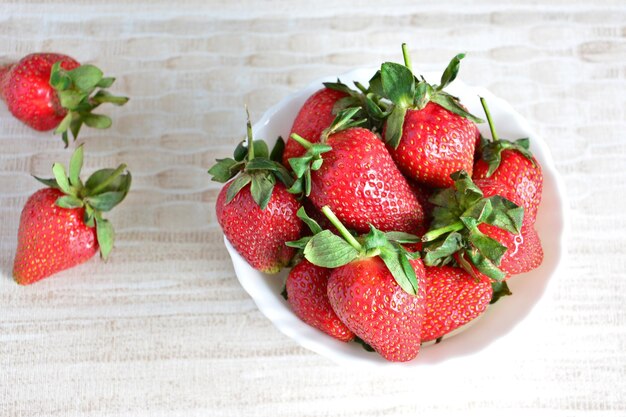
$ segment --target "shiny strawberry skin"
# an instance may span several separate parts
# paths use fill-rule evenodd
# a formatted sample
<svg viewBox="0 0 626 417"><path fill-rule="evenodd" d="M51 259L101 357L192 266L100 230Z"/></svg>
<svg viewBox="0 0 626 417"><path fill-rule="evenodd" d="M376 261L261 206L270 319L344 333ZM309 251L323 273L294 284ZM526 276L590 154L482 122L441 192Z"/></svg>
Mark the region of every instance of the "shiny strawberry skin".
<svg viewBox="0 0 626 417"><path fill-rule="evenodd" d="M426 281L426 297L424 317L420 335L422 342L434 340L473 320L484 312L488 306L493 294L493 290L489 279L483 276L477 280L461 268L443 266L441 267L425 267Z"/></svg>
<svg viewBox="0 0 626 417"><path fill-rule="evenodd" d="M371 224L382 231L401 231L411 233L421 230L424 220L423 210L408 183L394 163L384 145L373 132L362 128L351 128L329 136L326 143L332 147L331 151L322 154L323 164L319 170L311 172L312 182L310 200L319 210L327 204L345 226L361 233L369 232Z"/></svg>
<svg viewBox="0 0 626 417"><path fill-rule="evenodd" d="M13 276L16 282L22 285L28 285L64 270L85 262L91 258L97 253L99 246L97 241L95 228L90 228L83 223L84 208L67 209L58 207L55 203L58 198L64 195L60 190L48 188L35 192L27 201L22 211L18 233L18 242L13 271Z"/></svg>
<svg viewBox="0 0 626 417"><path fill-rule="evenodd" d="M419 288L418 295L410 295L400 288L380 257L374 257L354 261L332 271L328 284L328 295L330 303L340 319L360 338L372 347L387 360L401 362L412 360L418 355L421 341L420 337L424 311L426 289L424 267L421 260L410 261L418 278Z"/></svg>
<svg viewBox="0 0 626 417"><path fill-rule="evenodd" d="M515 190L500 182L496 181L491 178L485 179L478 179L474 180L475 185L482 191L485 197L491 197L497 195L505 198L519 206L523 206L522 201L518 194L515 191ZM527 213L525 208L524 211L524 220L527 221Z"/></svg>
<svg viewBox="0 0 626 417"><path fill-rule="evenodd" d="M304 322L343 342L348 342L354 338L354 333L347 328L341 321L332 308L328 299L327 291L328 279L333 270L314 265L305 259L291 269L286 282L288 301L295 314Z"/></svg>
<svg viewBox="0 0 626 417"><path fill-rule="evenodd" d="M514 275L528 272L538 267L543 262L543 251L540 240L533 226L524 222L520 234L514 234L494 226L486 224L482 224L478 226L479 230L486 235L498 241L508 248L503 256L500 263L499 268L507 274Z"/></svg>
<svg viewBox="0 0 626 417"><path fill-rule="evenodd" d="M422 110L407 110L403 125L403 133L397 148L388 145L390 154L400 169L407 177L432 187L452 187L455 183L449 176L455 172L463 169L471 175L473 167L475 146L480 135L475 123L455 114L430 101Z"/></svg>
<svg viewBox="0 0 626 417"><path fill-rule="evenodd" d="M327 88L323 88L310 96L301 108L293 123L290 133L285 145L285 149L283 155L283 166L290 167L288 159L301 156L307 151L291 137L291 134L296 133L312 143L319 143L322 132L331 125L335 117L332 112L333 107L338 100L347 96L345 93Z"/></svg>
<svg viewBox="0 0 626 417"><path fill-rule="evenodd" d="M53 65L60 60L62 69L71 70L81 65L76 61L67 55L48 53L34 53L23 58L18 62L10 66L0 79L0 97L6 102L10 112L19 120L36 130L45 131L56 128L68 112L62 107L54 89L49 83L50 74Z"/></svg>
<svg viewBox="0 0 626 417"><path fill-rule="evenodd" d="M275 273L288 264L295 253L295 249L286 246L285 242L299 239L303 230L303 224L296 214L300 205L294 196L288 192L283 184L279 182L275 184L270 200L265 210L261 210L252 197L249 184L240 190L230 203L226 203L226 193L231 180L220 191L216 204L217 219L225 235L236 250L254 268L267 273Z"/></svg>
<svg viewBox="0 0 626 417"><path fill-rule="evenodd" d="M495 171L488 179L495 181L509 188L515 192L518 197L519 204L525 208L525 216L530 222L530 224L534 224L542 195L543 183L543 174L540 166L535 160L535 165L520 153L513 150L503 150L501 156L501 162L499 166ZM487 178L488 168L488 163L479 158L474 165L473 179L478 179Z"/></svg>

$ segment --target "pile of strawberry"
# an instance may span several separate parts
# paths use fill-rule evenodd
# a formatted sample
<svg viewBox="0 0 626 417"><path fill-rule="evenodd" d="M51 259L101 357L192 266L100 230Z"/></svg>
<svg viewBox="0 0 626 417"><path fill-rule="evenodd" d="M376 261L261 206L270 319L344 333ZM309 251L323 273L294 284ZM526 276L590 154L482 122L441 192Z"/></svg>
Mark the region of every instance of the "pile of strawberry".
<svg viewBox="0 0 626 417"><path fill-rule="evenodd" d="M385 62L366 86L356 83L357 91L341 83L327 83L307 100L298 113L286 144L280 137L271 153L264 141L254 140L249 119L247 139L237 146L233 158L220 159L209 171L215 181L226 182L219 195L216 206L218 221L233 247L256 269L270 274L292 265L286 284L286 297L296 315L310 325L344 342L356 340L391 361L410 361L418 355L421 343L438 339L481 315L489 305L510 292L505 281L513 275L528 272L541 264L544 255L534 225L542 191L542 169L529 150L528 138L511 141L498 138L485 99L481 100L491 132L491 141L481 136L476 124L484 121L470 114L458 99L444 90L456 78L463 53L453 58L436 85L414 75L404 44L404 65Z"/></svg>
<svg viewBox="0 0 626 417"><path fill-rule="evenodd" d="M95 171L85 182L79 177L83 164L83 146L79 145L70 158L69 170L56 162L52 167L54 178L47 179L35 178L46 186L29 197L21 213L18 235L18 241L13 270L13 276L16 282L22 285L28 285L89 260L99 251L105 261L114 246L115 235L112 224L102 216L123 201L130 189L131 175L123 163L116 169L103 169ZM48 53L36 53L25 56L17 62L0 67L0 96L13 116L33 129L40 131L51 131L60 134L66 148L69 144L68 137L71 132L75 141L83 125L104 130L112 125L111 119L105 115L92 112L102 104L109 103L122 106L129 100L125 97L114 96L106 90L115 82L114 78L104 76L100 69L92 65L82 65L67 55Z"/></svg>

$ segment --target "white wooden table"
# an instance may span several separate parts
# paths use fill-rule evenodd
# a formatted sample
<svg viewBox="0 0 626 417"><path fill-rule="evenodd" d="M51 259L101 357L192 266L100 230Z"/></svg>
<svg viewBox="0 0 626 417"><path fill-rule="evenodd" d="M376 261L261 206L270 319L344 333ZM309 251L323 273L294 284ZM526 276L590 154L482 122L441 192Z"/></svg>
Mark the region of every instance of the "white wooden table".
<svg viewBox="0 0 626 417"><path fill-rule="evenodd" d="M84 62L94 62L119 80L112 90L132 97L127 107L111 110L115 125L107 132L84 131L87 170L127 162L134 175L134 190L110 218L118 228L118 244L108 264L95 260L30 287L17 287L10 277L20 210L28 195L39 187L29 174L47 176L53 161L67 162L70 154L56 138L27 129L0 106L0 416L409 416L424 415L617 416L626 414L626 134L626 1L548 0L523 4L510 0L487 0L468 5L458 0L434 2L294 1L243 2L191 1L175 6L170 1L61 1L43 0L0 3L0 63L38 50L65 52ZM408 41L416 68L440 71L455 52L468 51L459 76L468 83L485 86L514 105L549 144L568 190L571 224L568 267L552 279L549 293L521 325L493 345L463 361L443 362L432 367L394 375L342 369L283 336L257 309L235 278L213 211L219 186L205 173L216 157L226 157L245 132L243 105L248 103L254 120L285 95L319 77L389 60L399 61L401 42Z"/></svg>

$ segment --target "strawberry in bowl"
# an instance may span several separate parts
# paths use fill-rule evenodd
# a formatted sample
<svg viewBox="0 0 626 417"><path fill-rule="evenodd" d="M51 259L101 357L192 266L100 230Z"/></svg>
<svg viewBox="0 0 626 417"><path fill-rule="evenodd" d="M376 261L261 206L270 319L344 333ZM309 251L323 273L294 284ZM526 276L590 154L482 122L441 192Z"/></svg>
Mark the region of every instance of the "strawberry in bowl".
<svg viewBox="0 0 626 417"><path fill-rule="evenodd" d="M302 345L341 364L388 364L401 361L405 367L440 361L443 346L446 358L470 354L487 346L519 323L540 299L562 256L564 217L561 186L546 145L511 106L482 88L468 87L456 78L460 57L455 57L442 76L397 70L415 92L437 90L432 102L461 118L454 122L469 125L460 169L457 163L460 154L449 153L450 161L442 161L448 180L437 170L436 183L402 168L399 157L424 167L421 157L435 162L431 156L418 156L410 146L416 137L400 135L399 147L406 141L401 157L386 139L391 116L396 110L396 130L402 112L408 130L412 127L405 114L424 112L418 117L437 118L422 101L400 101L389 86L389 62L377 68L355 70L338 76L341 81L352 81L354 86L338 82L336 76L319 80L270 108L254 127L255 135L266 138L287 137L302 147L296 156L278 159L287 164L293 183L289 189L308 213L298 215L309 229L285 245L297 250L291 262L276 275L263 274L246 261L229 239L225 241L240 283L276 327ZM478 95L490 102L489 122L508 137L528 137L533 157L543 174L542 197L535 218L532 210L524 222L528 206L503 179L486 177L481 168L473 179L472 174L491 130L475 116L484 113ZM329 125L311 140L293 132L303 105L324 87L340 89L344 95L336 96L331 112L337 119L353 108L352 115L343 121L345 130L369 130L367 137L355 134L349 148L333 150L343 140L327 116L324 122ZM390 190L363 158L364 150L378 154L380 160L392 159L412 194L421 210L416 223L376 223L380 218L401 219L403 204L375 204L368 210L359 199L374 196L391 199L400 189L396 184ZM388 318L392 329L402 329L395 338L381 323L379 313ZM436 137L439 149L447 149L446 134ZM415 200L402 191L403 203ZM395 177L395 173L381 176L387 181ZM459 138L459 132L450 135L452 142ZM375 137L383 146L369 143ZM471 326L472 330L451 338ZM439 78L439 84L426 83Z"/></svg>

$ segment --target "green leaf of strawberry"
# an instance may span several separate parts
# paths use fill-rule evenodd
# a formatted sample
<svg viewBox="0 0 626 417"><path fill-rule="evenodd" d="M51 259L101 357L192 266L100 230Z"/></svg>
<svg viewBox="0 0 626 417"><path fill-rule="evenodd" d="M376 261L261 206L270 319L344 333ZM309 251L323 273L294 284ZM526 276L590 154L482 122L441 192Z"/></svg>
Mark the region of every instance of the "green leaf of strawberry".
<svg viewBox="0 0 626 417"><path fill-rule="evenodd" d="M492 300L491 298L490 304L496 303L500 298L504 296L508 296L512 295L512 293L507 285L506 281L496 281L491 283L493 291Z"/></svg>
<svg viewBox="0 0 626 417"><path fill-rule="evenodd" d="M282 161L285 148L285 142L281 136L279 136L269 156L271 160L280 163Z"/></svg>
<svg viewBox="0 0 626 417"><path fill-rule="evenodd" d="M250 191L253 199L262 210L266 208L270 200L277 180L281 182L287 187L291 187L295 181L289 172L279 161L282 157L282 153L284 149L284 141L279 138L271 153L266 143L261 140L254 140L249 115L246 107L247 119L247 140L239 143L234 152L233 158L218 159L216 164L211 167L208 171L214 181L223 183L240 174L228 187L226 197L226 204L230 203L233 199L246 185L251 184Z"/></svg>
<svg viewBox="0 0 626 417"><path fill-rule="evenodd" d="M450 95L444 92L441 92L437 94L430 97L430 102L431 101L452 112L460 116L471 120L476 123L484 123L484 120L475 116L470 113L462 106L457 98Z"/></svg>
<svg viewBox="0 0 626 417"><path fill-rule="evenodd" d="M381 80L384 94L389 100L397 106L408 108L414 104L414 100L416 93L416 85L415 78L410 69L403 65L389 62L381 64Z"/></svg>
<svg viewBox="0 0 626 417"><path fill-rule="evenodd" d="M270 175L266 175L261 172L259 173L254 173L250 176L252 177L250 190L252 196L254 200L263 211L267 206L271 197L272 193L276 180L274 176Z"/></svg>
<svg viewBox="0 0 626 417"><path fill-rule="evenodd" d="M115 233L113 228L111 224L108 220L104 219L99 216L95 216L97 236L100 247L101 256L106 261L113 247L115 239Z"/></svg>
<svg viewBox="0 0 626 417"><path fill-rule="evenodd" d="M354 118L361 109L359 108L349 108L339 112L332 124L322 133L322 139L320 143L312 143L296 134L292 134L291 137L307 150L303 156L289 159L289 163L296 176L295 180L289 191L294 194L304 193L305 196L309 196L311 191L311 171L319 170L323 162L322 154L331 150L330 146L324 143L329 136L340 131L348 129L360 125L366 120L364 119L355 120Z"/></svg>
<svg viewBox="0 0 626 417"><path fill-rule="evenodd" d="M501 162L501 155L504 150L512 150L519 153L531 162L533 166L537 166L535 160L529 149L529 138L521 138L514 141L499 138L494 125L486 100L482 97L479 97L487 119L492 136L491 142L483 138L479 152L482 158L488 165L488 170L486 176L488 178L497 170Z"/></svg>
<svg viewBox="0 0 626 417"><path fill-rule="evenodd" d="M451 175L455 182L455 189L445 189L433 196L430 201L437 206L433 213L434 218L430 229L422 238L424 244L424 263L429 266L440 266L455 262L472 274L474 274L471 264L482 273L495 280L502 280L507 275L497 267L508 248L499 241L481 231L479 225L488 224L515 234L520 233L523 221L524 209L501 196L497 195L485 198L481 189L477 187L465 172L461 171Z"/></svg>
<svg viewBox="0 0 626 417"><path fill-rule="evenodd" d="M127 97L114 96L107 91L102 89L95 91L99 88L109 88L116 79L109 77L104 78L101 70L93 65L86 64L68 71L62 68L60 60L52 65L49 81L50 86L54 89L59 99L61 106L67 110L67 114L55 129L55 133L61 134L67 148L68 142L68 132L71 132L75 141L78 136L82 124L99 129L108 129L113 123L109 116L91 113L94 109L104 103L110 103L118 106L123 105L128 101Z"/></svg>
<svg viewBox="0 0 626 417"><path fill-rule="evenodd" d="M463 247L463 236L457 232L448 233L443 239L438 239L428 246L428 250L425 251L424 260L424 264L431 266L439 266L447 264L453 260L452 256Z"/></svg>
<svg viewBox="0 0 626 417"><path fill-rule="evenodd" d="M336 268L347 264L358 259L379 256L383 261L400 287L409 294L417 295L418 283L414 270L409 261L419 255L405 250L399 243L413 243L419 241L419 237L407 233L397 232L390 232L384 233L371 226L370 232L359 240L350 233L329 208L325 206L322 211L339 232L341 236L337 236L328 230L322 230L318 223L308 217L304 209L300 209L298 214L311 228L314 233L313 237L307 237L286 244L291 247L304 248L304 256L311 264L328 268Z"/></svg>
<svg viewBox="0 0 626 417"><path fill-rule="evenodd" d="M356 91L346 85L339 80L333 83L329 82L323 84L325 87L347 95L339 100L333 106L332 114L338 115L343 111L352 108L360 109L353 115L353 120L363 120L363 127L375 132L381 131L387 116L387 103L382 100L382 88L380 80L380 71L370 80L370 85L366 87L355 81L354 83L358 90Z"/></svg>
<svg viewBox="0 0 626 417"><path fill-rule="evenodd" d="M71 209L81 207L83 207L83 201L80 199L76 197L70 195L66 195L61 197L60 197L56 200L55 204L60 207L62 208Z"/></svg>
<svg viewBox="0 0 626 417"><path fill-rule="evenodd" d="M345 240L328 230L325 230L313 236L309 241L304 249L304 255L309 262L322 267L331 268L336 268L344 265L358 258L359 252Z"/></svg>
<svg viewBox="0 0 626 417"><path fill-rule="evenodd" d="M447 67L442 74L440 84L436 88L437 91L441 91L451 83L457 76L459 71L460 65L460 61L465 57L465 53L459 53L452 59Z"/></svg>
<svg viewBox="0 0 626 417"><path fill-rule="evenodd" d="M469 119L477 123L482 123L482 119L476 117L471 114L462 106L457 98L443 91L443 89L456 79L459 69L461 60L466 54L458 54L451 61L442 75L439 86L428 84L425 80L416 78L412 70L406 44L402 44L404 60L404 65L390 62L386 62L381 65L380 76L380 87L382 87L382 96L392 102L394 106L389 115L384 140L394 148L398 147L401 137L406 112L410 109L423 109L431 101L458 115ZM378 89L378 84L374 83L374 89Z"/></svg>

